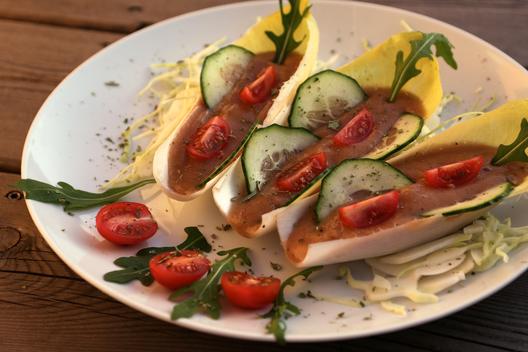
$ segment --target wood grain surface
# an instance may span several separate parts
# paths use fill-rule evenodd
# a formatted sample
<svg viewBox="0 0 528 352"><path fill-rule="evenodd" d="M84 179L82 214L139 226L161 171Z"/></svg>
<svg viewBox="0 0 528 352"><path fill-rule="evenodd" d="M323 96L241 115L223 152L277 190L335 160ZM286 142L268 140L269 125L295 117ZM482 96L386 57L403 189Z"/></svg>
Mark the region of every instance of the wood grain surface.
<svg viewBox="0 0 528 352"><path fill-rule="evenodd" d="M66 75L84 60L105 46L126 34L162 19L190 11L231 2L223 0L0 0L0 130L0 351L145 351L158 350L187 351L482 351L528 351L528 273L492 297L461 312L435 322L399 332L365 339L318 344L292 344L282 347L273 344L234 340L194 332L150 318L125 306L100 292L73 273L48 247L31 220L24 202L11 186L19 177L21 152L27 130L35 114L47 96ZM528 48L525 44L526 32L524 28L528 14L528 1L499 0L495 1L459 0L430 1L420 0L378 0L374 2L403 8L432 16L465 29L489 41L509 54L522 64L528 67Z"/></svg>

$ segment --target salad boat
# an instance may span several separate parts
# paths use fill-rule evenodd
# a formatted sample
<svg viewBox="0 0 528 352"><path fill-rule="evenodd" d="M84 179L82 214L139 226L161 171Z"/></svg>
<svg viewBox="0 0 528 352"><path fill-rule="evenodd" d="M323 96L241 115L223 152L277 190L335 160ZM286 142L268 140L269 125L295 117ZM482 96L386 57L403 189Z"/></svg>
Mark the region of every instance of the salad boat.
<svg viewBox="0 0 528 352"><path fill-rule="evenodd" d="M484 214L505 198L525 192L528 186L528 158L525 153L528 130L528 99L509 102L495 110L458 124L384 162L370 159L355 159L344 161L324 178L320 192L290 206L278 216L278 230L281 242L290 261L297 266L303 267L318 264L328 264L385 255L433 240L457 230Z"/></svg>
<svg viewBox="0 0 528 352"><path fill-rule="evenodd" d="M280 10L260 20L241 37L229 45L220 49L206 58L201 69L199 88L192 89L185 94L196 97L195 102L189 106L177 128L156 151L153 164L153 175L157 182L169 197L183 201L193 199L208 190L239 155L239 151L257 126L284 122L297 86L311 74L316 64L319 40L318 26L310 13L308 1L291 2L293 6L284 7L280 1Z"/></svg>
<svg viewBox="0 0 528 352"><path fill-rule="evenodd" d="M345 159L367 156L378 159L385 158L404 147L419 135L423 125L423 119L431 116L437 108L441 100L442 94L438 63L432 54L420 56L416 48L433 37L445 50L442 55L451 66L456 67L447 38L437 33L405 32L393 36L383 43L335 71L328 70L317 73L301 84L294 99L288 120L289 127L273 125L255 132L244 149L241 161L232 167L213 189L213 196L218 207L238 233L246 237L257 237L276 229L276 216L290 204L297 202L314 192L319 186L321 178L334 166ZM402 79L395 64L396 57L401 61L398 65L416 65L417 74L407 79Z"/></svg>

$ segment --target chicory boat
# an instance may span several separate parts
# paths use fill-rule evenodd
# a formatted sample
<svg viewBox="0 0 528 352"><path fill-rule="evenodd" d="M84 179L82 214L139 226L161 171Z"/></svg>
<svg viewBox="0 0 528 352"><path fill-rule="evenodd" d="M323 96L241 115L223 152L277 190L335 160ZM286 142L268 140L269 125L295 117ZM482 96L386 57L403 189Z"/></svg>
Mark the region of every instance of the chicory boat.
<svg viewBox="0 0 528 352"><path fill-rule="evenodd" d="M169 197L183 201L193 199L208 190L237 158L242 147L257 126L284 122L287 117L288 109L299 84L311 74L316 64L319 36L317 24L310 13L307 0L292 2L293 8L283 8L281 0L280 11L260 20L239 39L207 57L203 63L200 79L200 92L188 92L198 97L174 132L157 150L154 158L153 173L157 182ZM282 40L282 47L293 45L294 50L278 51ZM287 29L293 30L294 35L288 36Z"/></svg>
<svg viewBox="0 0 528 352"><path fill-rule="evenodd" d="M455 125L437 136L428 139L385 162L368 159L347 160L334 169L323 181L320 193L311 196L287 208L278 218L278 230L282 244L290 261L300 267L341 262L385 255L427 242L453 232L487 212L504 198L525 192L528 186L528 158L524 151L528 134L528 100L511 101L493 111Z"/></svg>

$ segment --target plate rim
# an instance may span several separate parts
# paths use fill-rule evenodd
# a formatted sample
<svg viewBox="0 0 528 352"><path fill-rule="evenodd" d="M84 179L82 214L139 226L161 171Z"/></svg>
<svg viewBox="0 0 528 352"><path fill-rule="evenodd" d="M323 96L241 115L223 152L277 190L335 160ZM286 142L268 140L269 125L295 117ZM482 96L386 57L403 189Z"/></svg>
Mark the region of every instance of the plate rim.
<svg viewBox="0 0 528 352"><path fill-rule="evenodd" d="M188 318L175 321L167 319L167 312L162 313L115 293L110 286L111 283L101 284L87 274L63 252L59 249L51 235L46 232L34 206L37 202L29 199L25 199L29 213L36 227L46 242L60 259L74 272L94 287L117 301L130 307L142 313L163 321L199 332L219 336L254 341L274 341L273 336L262 331L261 333L241 331L235 331L218 327L213 327ZM99 57L123 42L132 40L146 32L154 31L173 22L231 8L251 7L275 3L275 0L259 0L255 1L238 2L205 8L162 20L130 34L126 35L90 56L67 75L61 81L46 98L37 112L28 130L24 143L21 161L21 178L26 178L28 172L30 141L39 120L45 116L43 112L49 103L62 88L66 81L70 80L80 70L89 65ZM403 321L399 324L381 329L362 332L351 331L327 333L323 335L299 335L287 336L287 341L291 343L310 342L326 342L361 338L389 333L417 326L440 319L460 311L485 299L504 288L528 270L528 263L523 268L498 284L481 292L477 297L433 315L419 319ZM444 26L461 35L479 43L508 61L528 75L528 70L506 53L483 39L465 30L440 20L404 9L391 6L360 1L332 0L310 0L313 5L322 4L356 6L377 10L382 9L405 15L411 15L434 24Z"/></svg>

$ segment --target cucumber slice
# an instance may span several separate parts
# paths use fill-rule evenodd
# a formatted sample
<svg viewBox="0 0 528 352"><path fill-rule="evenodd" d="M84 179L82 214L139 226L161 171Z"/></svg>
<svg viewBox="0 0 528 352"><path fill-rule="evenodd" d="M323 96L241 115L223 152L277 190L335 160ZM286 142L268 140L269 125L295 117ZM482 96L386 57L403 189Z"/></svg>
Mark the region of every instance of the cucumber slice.
<svg viewBox="0 0 528 352"><path fill-rule="evenodd" d="M394 134L391 133L385 136L379 143L377 148L365 156L366 158L375 159L384 159L400 150L416 139L420 134L424 124L423 120L421 117L408 113L403 115L396 121L391 130Z"/></svg>
<svg viewBox="0 0 528 352"><path fill-rule="evenodd" d="M199 184L195 187L198 189L204 188L209 181L210 181L223 171L232 161L234 159L238 156L253 134L257 130L258 122L255 123L250 129L247 134L239 145L215 170Z"/></svg>
<svg viewBox="0 0 528 352"><path fill-rule="evenodd" d="M407 176L389 164L383 161L370 159L350 159L342 162L331 171L323 180L315 211L318 221L320 221L330 214L333 210L342 205L351 201L353 194L359 191L369 191L375 193L387 190L401 188L409 185L413 183Z"/></svg>
<svg viewBox="0 0 528 352"><path fill-rule="evenodd" d="M248 142L242 156L242 165L246 181L248 193L252 193L256 191L258 186L266 183L270 172L279 169L291 154L302 150L320 139L304 128L290 128L274 124L267 127L259 129L255 132Z"/></svg>
<svg viewBox="0 0 528 352"><path fill-rule="evenodd" d="M204 102L208 108L213 109L233 87L236 82L241 76L255 54L241 47L233 45L229 45L206 57L203 64L201 72L200 81L202 95Z"/></svg>
<svg viewBox="0 0 528 352"><path fill-rule="evenodd" d="M355 80L348 76L338 72L330 70L325 70L310 77L299 86L291 110L289 118L289 125L292 127L300 127L312 130L320 126L336 120L346 111L351 109L366 98L366 94Z"/></svg>
<svg viewBox="0 0 528 352"><path fill-rule="evenodd" d="M453 205L435 209L422 214L423 217L428 217L438 215L448 216L476 210L487 207L502 200L511 193L514 187L510 182L506 182L485 191L477 195L473 198L467 201L457 203Z"/></svg>

